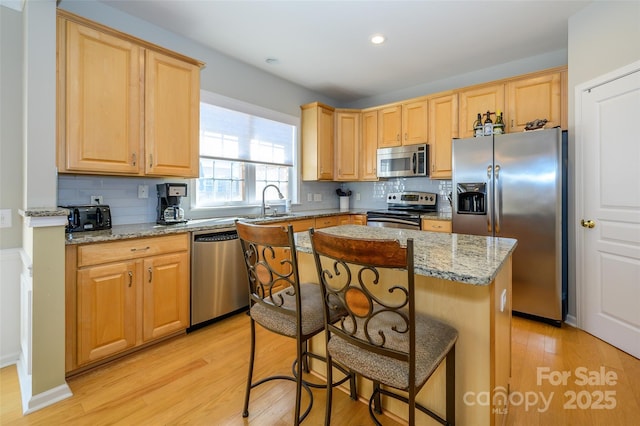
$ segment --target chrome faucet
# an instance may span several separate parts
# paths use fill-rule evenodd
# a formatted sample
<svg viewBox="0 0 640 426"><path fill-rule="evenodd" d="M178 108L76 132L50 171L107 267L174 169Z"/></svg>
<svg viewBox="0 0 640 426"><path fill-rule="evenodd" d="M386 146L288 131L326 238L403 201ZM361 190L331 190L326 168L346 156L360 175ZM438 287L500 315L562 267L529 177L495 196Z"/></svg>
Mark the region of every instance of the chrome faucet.
<svg viewBox="0 0 640 426"><path fill-rule="evenodd" d="M261 217L262 216L266 216L265 194L267 188L272 187L276 189L278 193L279 199L284 199L284 195L280 191L279 187L274 184L270 184L265 186L262 192Z"/></svg>

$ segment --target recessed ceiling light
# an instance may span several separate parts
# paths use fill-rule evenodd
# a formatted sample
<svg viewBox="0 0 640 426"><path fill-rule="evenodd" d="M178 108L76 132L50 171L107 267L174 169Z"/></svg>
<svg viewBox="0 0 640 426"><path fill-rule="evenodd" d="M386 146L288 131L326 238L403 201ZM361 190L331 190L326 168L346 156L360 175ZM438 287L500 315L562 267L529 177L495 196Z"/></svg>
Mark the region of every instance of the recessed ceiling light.
<svg viewBox="0 0 640 426"><path fill-rule="evenodd" d="M380 34L376 34L370 37L372 38L370 39L371 43L378 45L384 43L386 39L384 35Z"/></svg>
<svg viewBox="0 0 640 426"><path fill-rule="evenodd" d="M279 60L276 58L266 58L265 61L267 64L274 65L279 63Z"/></svg>

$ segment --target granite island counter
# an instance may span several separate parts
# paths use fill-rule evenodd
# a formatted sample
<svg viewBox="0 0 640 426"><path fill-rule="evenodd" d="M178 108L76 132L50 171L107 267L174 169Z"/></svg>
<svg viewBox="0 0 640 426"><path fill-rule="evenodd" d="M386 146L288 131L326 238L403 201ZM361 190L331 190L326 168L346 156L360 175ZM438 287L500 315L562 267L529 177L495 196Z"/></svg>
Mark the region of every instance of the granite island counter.
<svg viewBox="0 0 640 426"><path fill-rule="evenodd" d="M460 425L501 425L506 415L511 364L511 256L517 245L516 240L510 239L349 225L324 228L320 231L337 235L359 238L397 239L404 244L409 237L414 239L414 252L416 295L416 306L422 311L456 328L459 334L456 350L456 423ZM418 400L442 416L445 412L445 369L443 364L434 374L418 396ZM302 281L318 282L308 232L300 232L295 235ZM394 400L383 400L383 407L394 415L406 420L407 406ZM358 378L358 395L368 401L372 388L369 380ZM316 336L310 344L314 352L324 353L324 336ZM437 424L433 419L418 413L419 424ZM324 364L316 363L311 366L320 375L325 376Z"/></svg>

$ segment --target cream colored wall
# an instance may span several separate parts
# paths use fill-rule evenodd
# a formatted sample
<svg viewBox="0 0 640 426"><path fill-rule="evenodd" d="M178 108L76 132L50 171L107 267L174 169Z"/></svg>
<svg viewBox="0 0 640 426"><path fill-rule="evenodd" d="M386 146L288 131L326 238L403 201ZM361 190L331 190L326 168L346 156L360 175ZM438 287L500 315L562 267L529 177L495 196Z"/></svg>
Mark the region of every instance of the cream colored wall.
<svg viewBox="0 0 640 426"><path fill-rule="evenodd" d="M33 321L32 386L34 396L65 383L65 321L64 246L64 226L37 228L33 228L33 252L32 256L33 268Z"/></svg>
<svg viewBox="0 0 640 426"><path fill-rule="evenodd" d="M12 226L8 228L0 228L0 249L16 248L21 246L21 220L17 210L22 207L22 125L22 87L20 83L22 79L22 40L22 13L8 8L0 6L0 91L1 95L0 100L0 181L2 185L0 192L0 209L12 209Z"/></svg>
<svg viewBox="0 0 640 426"><path fill-rule="evenodd" d="M575 317L577 313L576 307L575 256L575 226L580 219L575 215L575 184L574 180L575 172L575 87L598 76L609 72L640 59L640 1L596 1L569 18L568 53L569 145L569 210L568 214L569 248L569 314Z"/></svg>

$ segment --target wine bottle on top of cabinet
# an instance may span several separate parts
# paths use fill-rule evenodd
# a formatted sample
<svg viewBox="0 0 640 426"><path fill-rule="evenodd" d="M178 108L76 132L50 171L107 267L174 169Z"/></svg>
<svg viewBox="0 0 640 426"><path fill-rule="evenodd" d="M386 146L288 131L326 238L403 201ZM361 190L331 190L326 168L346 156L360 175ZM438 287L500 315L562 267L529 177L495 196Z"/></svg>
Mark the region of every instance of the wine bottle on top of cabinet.
<svg viewBox="0 0 640 426"><path fill-rule="evenodd" d="M475 121L473 125L474 131L474 136L476 137L483 136L484 134L483 124L482 122L481 113L477 113L477 118Z"/></svg>
<svg viewBox="0 0 640 426"><path fill-rule="evenodd" d="M504 124L501 110L497 110L496 113L496 120L493 126L493 133L496 134L503 134L504 132Z"/></svg>
<svg viewBox="0 0 640 426"><path fill-rule="evenodd" d="M487 110L485 121L483 125L484 129L484 136L488 136L493 134L493 122L491 119L491 112Z"/></svg>

